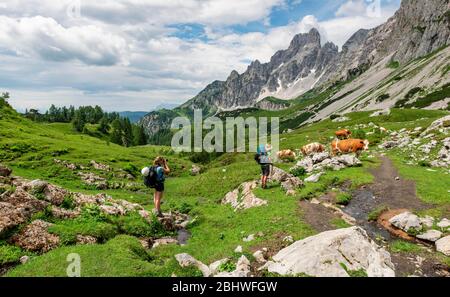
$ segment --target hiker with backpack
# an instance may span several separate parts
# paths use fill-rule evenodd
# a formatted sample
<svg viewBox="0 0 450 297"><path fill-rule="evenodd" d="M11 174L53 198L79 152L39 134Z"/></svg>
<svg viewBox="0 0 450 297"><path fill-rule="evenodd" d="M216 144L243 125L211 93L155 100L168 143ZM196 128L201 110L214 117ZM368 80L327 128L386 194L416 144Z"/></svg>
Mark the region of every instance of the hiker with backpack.
<svg viewBox="0 0 450 297"><path fill-rule="evenodd" d="M162 157L158 157L153 161L153 166L144 168L141 173L144 175L144 183L147 187L155 189L154 198L154 208L153 212L155 216L162 217L161 206L161 200L162 200L165 188L164 184L165 180L165 175L170 174L170 169L167 160Z"/></svg>
<svg viewBox="0 0 450 297"><path fill-rule="evenodd" d="M266 144L268 145L260 145L258 148L256 156L255 154L255 159L257 162L261 167L262 176L261 181L262 188L265 189L267 188L267 181L271 173L272 168L273 164L272 160L270 156L271 152L271 148L270 144Z"/></svg>

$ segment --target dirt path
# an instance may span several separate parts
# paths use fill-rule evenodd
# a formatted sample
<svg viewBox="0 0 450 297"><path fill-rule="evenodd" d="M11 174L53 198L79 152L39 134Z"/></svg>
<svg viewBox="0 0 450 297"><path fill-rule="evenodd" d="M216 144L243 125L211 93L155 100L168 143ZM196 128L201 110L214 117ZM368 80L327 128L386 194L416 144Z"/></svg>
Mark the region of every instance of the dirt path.
<svg viewBox="0 0 450 297"><path fill-rule="evenodd" d="M380 156L381 164L379 167L369 170L374 177L374 182L359 189L352 192L352 201L344 208L344 212L356 219L356 224L360 226L367 231L370 237L388 249L388 245L399 238L388 231L376 222L369 222L368 217L371 212L383 206L393 210L403 209L413 211L429 209L434 206L421 201L417 196L415 181L401 179L399 174L392 161L387 156ZM398 253L391 252L393 262L396 267L396 272L398 276L416 275L423 276L439 276L448 275L449 269L438 260L430 247L424 246L423 252L416 254L404 252ZM303 200L300 204L302 212L303 219L314 228L317 232L321 232L336 229L331 222L338 216L322 205L315 205ZM318 198L319 202L333 202L333 198L328 194Z"/></svg>

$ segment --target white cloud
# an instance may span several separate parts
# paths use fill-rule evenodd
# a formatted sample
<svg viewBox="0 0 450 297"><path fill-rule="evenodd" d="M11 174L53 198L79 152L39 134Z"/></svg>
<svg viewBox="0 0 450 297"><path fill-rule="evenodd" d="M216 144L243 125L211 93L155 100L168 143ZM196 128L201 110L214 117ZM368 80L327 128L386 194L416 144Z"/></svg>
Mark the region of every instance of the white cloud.
<svg viewBox="0 0 450 297"><path fill-rule="evenodd" d="M335 15L339 17L356 16L361 16L367 13L367 8L366 3L362 0L348 0L348 1L340 6L337 11Z"/></svg>
<svg viewBox="0 0 450 297"><path fill-rule="evenodd" d="M319 29L324 41L332 41L341 46L359 28L371 28L380 24L393 14L393 10L383 10L383 15L376 18L353 15L322 21L311 15L284 26L271 28L266 32L235 33L227 25L242 24L256 20L263 21L269 17L272 8L291 2L280 0L152 0L82 1L80 20L67 17L66 8L75 0L8 0L6 7L0 7L0 29L0 90L10 90L13 105L24 109L28 106L44 109L52 103L60 105L69 104L99 104L110 110L148 110L163 102L174 102L181 103L194 96L209 83L217 79L224 80L234 68L242 73L248 66L248 61L257 59L266 63L276 51L288 47L295 34L307 32L314 27ZM206 40L197 39L185 40L172 35L178 30L172 26L181 23L204 24Z"/></svg>
<svg viewBox="0 0 450 297"><path fill-rule="evenodd" d="M127 44L124 38L107 32L96 26L77 26L66 28L57 23L54 19L37 16L29 18L14 19L0 15L0 48L14 53L18 55L33 58L39 57L48 60L58 61L77 60L81 61L87 64L102 65L127 64L128 49Z"/></svg>

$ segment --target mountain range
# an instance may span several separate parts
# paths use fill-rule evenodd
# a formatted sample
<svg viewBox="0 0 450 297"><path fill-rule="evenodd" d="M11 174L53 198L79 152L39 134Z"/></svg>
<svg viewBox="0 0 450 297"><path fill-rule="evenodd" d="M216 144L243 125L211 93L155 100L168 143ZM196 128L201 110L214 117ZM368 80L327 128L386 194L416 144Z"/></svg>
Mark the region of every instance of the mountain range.
<svg viewBox="0 0 450 297"><path fill-rule="evenodd" d="M449 69L450 51L448 47L450 40L450 0L403 0L400 9L384 24L370 30L362 29L358 31L345 43L340 52L336 45L330 42L323 44L318 29L313 29L307 33L295 35L288 49L276 52L268 63L252 62L244 73L240 74L233 70L226 81L214 81L196 96L179 107L171 111L157 111L149 113L141 121L149 135L152 136L168 129L172 118L181 115L191 115L193 109L202 109L205 116L253 108L272 111L274 110L287 109L303 95L313 90L316 95L325 92L339 84L339 89L334 88L330 96L323 96L322 109L315 106L304 106L303 111L310 110L309 118L301 122L318 121L336 113L345 113L351 111L385 109L393 107L414 107L414 102L437 92L445 93L433 101L428 106L416 106L434 109L446 108L450 102L446 91L450 82Z"/></svg>

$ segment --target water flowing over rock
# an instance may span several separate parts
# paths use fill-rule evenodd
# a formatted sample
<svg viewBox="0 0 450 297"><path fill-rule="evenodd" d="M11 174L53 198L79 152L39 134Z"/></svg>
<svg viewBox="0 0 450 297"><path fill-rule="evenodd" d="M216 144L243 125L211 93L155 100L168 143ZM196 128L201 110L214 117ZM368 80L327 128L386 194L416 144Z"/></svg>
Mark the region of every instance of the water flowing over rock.
<svg viewBox="0 0 450 297"><path fill-rule="evenodd" d="M348 271L355 271L364 270L369 277L391 277L395 276L394 267L389 253L371 240L363 229L359 227L353 227L351 228L329 231L298 241L282 250L273 257L273 261L270 261L263 267L270 272L282 275L296 275L301 273L312 276L323 277L349 277Z"/></svg>

